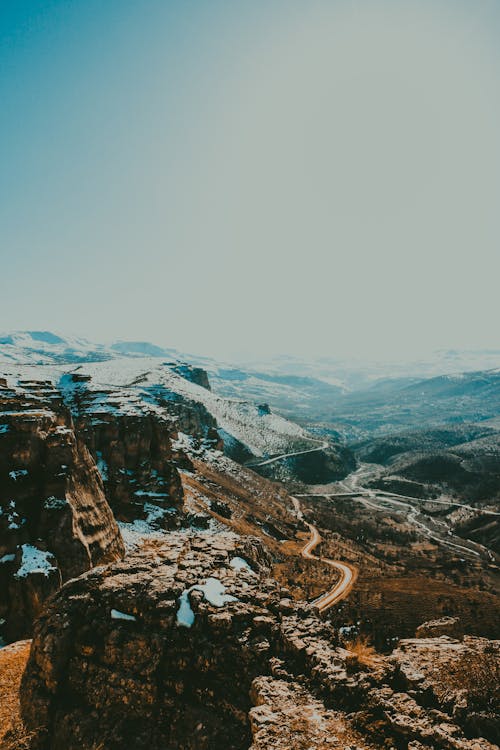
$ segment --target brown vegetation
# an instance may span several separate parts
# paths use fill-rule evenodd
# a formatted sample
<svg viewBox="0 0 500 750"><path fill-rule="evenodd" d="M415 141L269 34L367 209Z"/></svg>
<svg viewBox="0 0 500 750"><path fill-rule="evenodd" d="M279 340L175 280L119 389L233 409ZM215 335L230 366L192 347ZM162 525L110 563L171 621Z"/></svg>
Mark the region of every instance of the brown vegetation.
<svg viewBox="0 0 500 750"><path fill-rule="evenodd" d="M359 671L363 669L374 669L380 662L380 658L366 636L360 636L355 639L346 643L345 647L349 654L346 660L346 664L350 671Z"/></svg>
<svg viewBox="0 0 500 750"><path fill-rule="evenodd" d="M31 641L27 640L15 643L0 650L0 750L28 750L31 733L27 732L20 717L19 694L20 682L29 654Z"/></svg>

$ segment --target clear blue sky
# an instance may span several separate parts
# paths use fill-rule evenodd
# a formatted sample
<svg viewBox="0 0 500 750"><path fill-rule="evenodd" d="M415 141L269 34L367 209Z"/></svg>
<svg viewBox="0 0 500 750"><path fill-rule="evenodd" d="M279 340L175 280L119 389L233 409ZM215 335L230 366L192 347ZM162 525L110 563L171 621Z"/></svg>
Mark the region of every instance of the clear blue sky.
<svg viewBox="0 0 500 750"><path fill-rule="evenodd" d="M467 3L456 0L281 0L177 0L1 0L0 11L0 329L46 328L101 340L137 338L217 356L237 351L259 353L403 355L437 347L498 347L500 255L500 115L499 2L486 0Z"/></svg>

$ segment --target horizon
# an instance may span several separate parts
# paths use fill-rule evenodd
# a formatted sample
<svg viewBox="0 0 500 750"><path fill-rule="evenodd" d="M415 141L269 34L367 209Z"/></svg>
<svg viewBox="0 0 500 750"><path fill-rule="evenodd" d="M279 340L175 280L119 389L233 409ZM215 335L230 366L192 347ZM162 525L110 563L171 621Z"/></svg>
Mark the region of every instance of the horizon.
<svg viewBox="0 0 500 750"><path fill-rule="evenodd" d="M139 7L130 0L76 2L25 0L3 2L0 11L0 89L3 105L0 146L0 219L3 229L1 319L4 329L29 329L35 319L40 330L78 330L88 340L167 340L172 348L226 359L247 354L265 359L284 351L298 358L327 357L409 361L439 349L497 349L500 226L496 215L500 188L500 54L496 42L500 28L500 6L489 0L470 5L452 0L331 2L242 2L235 7L221 0L203 6L151 0Z"/></svg>
<svg viewBox="0 0 500 750"><path fill-rule="evenodd" d="M500 0L0 0L0 750L166 750L263 750L412 748L498 750L500 705L494 683L500 661L500 43Z"/></svg>
<svg viewBox="0 0 500 750"><path fill-rule="evenodd" d="M360 356L312 355L300 355L278 351L267 357L247 351L227 356L219 356L211 350L206 352L171 346L168 341L131 339L124 337L104 340L90 339L77 333L60 330L32 329L0 331L0 353L4 338L29 335L36 341L36 335L45 336L55 336L70 344L74 342L111 349L116 344L138 344L150 346L165 350L163 354L144 354L144 358L167 356L171 352L175 355L197 364L216 365L255 368L271 366L278 370L287 363L301 365L307 368L312 366L332 369L332 375L336 367L347 373L365 369L368 373L371 367L379 369L379 377L391 377L383 373L386 368L400 368L393 377L408 376L415 367L415 376L423 378L444 375L458 375L464 372L487 371L500 368L500 349L457 349L449 348L424 351L411 358L397 357L390 359L386 357L369 359ZM49 348L57 342L45 342L40 338L40 345L49 343ZM22 342L12 341L15 346L22 345ZM426 366L437 369L425 370Z"/></svg>

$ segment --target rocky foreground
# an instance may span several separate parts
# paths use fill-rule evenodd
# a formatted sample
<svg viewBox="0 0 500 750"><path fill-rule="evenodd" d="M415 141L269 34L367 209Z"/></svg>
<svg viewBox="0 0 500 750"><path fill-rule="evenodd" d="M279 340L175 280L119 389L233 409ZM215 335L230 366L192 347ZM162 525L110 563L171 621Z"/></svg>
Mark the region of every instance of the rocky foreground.
<svg viewBox="0 0 500 750"><path fill-rule="evenodd" d="M291 602L287 591L269 576L269 555L258 540L241 538L231 532L198 534L175 531L163 540L149 541L122 561L95 569L66 584L49 602L36 624L30 658L22 681L21 706L26 729L35 736L31 747L46 750L106 749L251 750L397 747L418 750L429 747L450 750L492 750L496 729L465 674L457 681L451 652L479 665L498 663L500 643L478 638L450 638L434 628L431 637L402 641L391 657L380 657L362 643L340 645L338 632L320 618L309 605Z"/></svg>

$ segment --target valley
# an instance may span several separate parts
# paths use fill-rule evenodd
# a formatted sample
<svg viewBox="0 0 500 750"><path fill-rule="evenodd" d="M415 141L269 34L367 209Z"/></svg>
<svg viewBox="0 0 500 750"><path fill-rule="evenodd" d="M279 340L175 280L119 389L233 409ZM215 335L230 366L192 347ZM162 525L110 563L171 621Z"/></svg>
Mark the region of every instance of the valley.
<svg viewBox="0 0 500 750"><path fill-rule="evenodd" d="M438 750L491 749L497 738L489 713L473 712L473 721L458 711L459 694L442 700L440 690L416 681L405 661L405 649L445 660L449 631L458 650L487 663L483 654L498 648L500 613L499 499L500 465L493 400L496 373L472 376L472 396L463 395L470 376L460 379L465 418L460 424L445 404L457 403L456 380L404 388L410 416L390 405L402 384L373 386L374 395L326 386L334 419L317 420L314 378L293 376L294 398L287 401L287 385L274 373L272 383L288 406L282 410L259 398L260 379L247 394L241 378L237 397L224 394L222 367L214 384L198 359L138 342L108 347L37 333L5 336L0 353L0 556L0 668L15 669L21 703L0 683L16 720L0 716L0 748L26 748L91 750L102 736L106 750L118 750L128 736L132 748L213 750L223 745L236 750L270 750L277 745L268 731L281 719L265 717L269 701L280 716L295 698L305 706L304 721L295 728L283 750L324 750L327 734L343 733L362 748L390 746L417 748L427 736ZM380 426L372 413L373 397L384 403L388 421ZM432 391L435 417L449 421L435 426L424 401ZM231 683L233 663L239 664L244 688ZM425 621L429 632L415 648L412 639ZM312 718L316 710L324 717L321 732ZM428 706L430 689L435 710L443 712L437 719ZM453 724L449 734L437 728L443 721ZM296 397L305 400L295 422ZM345 416L357 400L356 418Z"/></svg>

